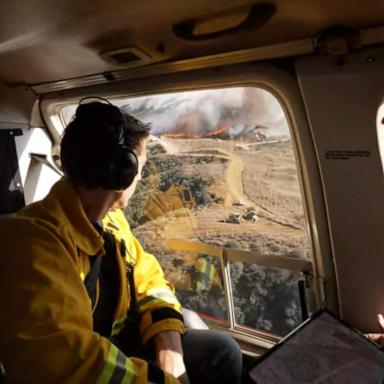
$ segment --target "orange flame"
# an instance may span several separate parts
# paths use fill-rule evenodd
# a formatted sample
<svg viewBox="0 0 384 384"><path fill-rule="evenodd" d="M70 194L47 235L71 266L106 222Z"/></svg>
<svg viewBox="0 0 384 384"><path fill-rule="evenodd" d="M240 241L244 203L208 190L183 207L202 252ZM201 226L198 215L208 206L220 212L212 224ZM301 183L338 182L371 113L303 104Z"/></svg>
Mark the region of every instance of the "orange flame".
<svg viewBox="0 0 384 384"><path fill-rule="evenodd" d="M177 132L168 132L163 134L164 136L172 138L190 138L197 139L203 137L200 135L194 135L187 132L179 132L175 131Z"/></svg>
<svg viewBox="0 0 384 384"><path fill-rule="evenodd" d="M199 134L194 134L187 132L178 131L168 132L164 133L163 135L170 138L185 138L198 139L204 137L210 137L219 135L225 133L230 127L231 126L227 123L223 123L216 129L208 132L204 134L205 133Z"/></svg>
<svg viewBox="0 0 384 384"><path fill-rule="evenodd" d="M210 131L205 135L208 137L215 136L226 132L230 127L230 125L228 124L223 123L215 130Z"/></svg>

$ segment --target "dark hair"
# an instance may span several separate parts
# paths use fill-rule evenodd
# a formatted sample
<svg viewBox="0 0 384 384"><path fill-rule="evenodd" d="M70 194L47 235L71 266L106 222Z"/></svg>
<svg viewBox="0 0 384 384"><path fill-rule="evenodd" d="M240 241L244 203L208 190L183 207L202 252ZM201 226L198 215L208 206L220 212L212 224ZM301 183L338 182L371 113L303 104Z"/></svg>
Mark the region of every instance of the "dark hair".
<svg viewBox="0 0 384 384"><path fill-rule="evenodd" d="M64 173L73 179L82 183L89 188L102 187L107 187L104 179L108 179L109 165L115 161L115 154L117 149L123 146L127 147L131 150L138 149L142 141L149 136L150 125L145 124L111 104L99 102L92 102L84 104L80 104L77 109L73 120L69 123L64 132L61 143L61 162Z"/></svg>

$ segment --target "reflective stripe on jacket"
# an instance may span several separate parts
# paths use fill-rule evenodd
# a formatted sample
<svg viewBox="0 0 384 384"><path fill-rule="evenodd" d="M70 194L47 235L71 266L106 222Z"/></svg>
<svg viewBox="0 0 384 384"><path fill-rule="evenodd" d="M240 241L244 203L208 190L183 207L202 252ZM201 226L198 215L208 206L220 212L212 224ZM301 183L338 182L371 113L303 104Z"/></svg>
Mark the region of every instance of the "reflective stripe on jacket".
<svg viewBox="0 0 384 384"><path fill-rule="evenodd" d="M92 312L91 303L83 282L90 270L89 257L103 251L103 239L86 217L79 198L70 181L64 178L55 184L48 196L42 201L32 204L11 217L0 221L0 360L4 363L9 381L15 383L134 383L161 382L160 375L143 360L127 357L105 338L92 331ZM126 260L135 263L135 280L137 308L141 315L140 331L144 343L159 332L173 330L182 333L186 330L179 316L181 309L172 287L164 277L162 270L154 256L145 252L132 234L121 210L111 211L103 221L105 228L112 231L119 243L123 239L127 246ZM119 256L120 294L114 317L114 333L118 333L121 328L130 304L130 295L123 258ZM166 374L165 383L178 383L176 379Z"/></svg>

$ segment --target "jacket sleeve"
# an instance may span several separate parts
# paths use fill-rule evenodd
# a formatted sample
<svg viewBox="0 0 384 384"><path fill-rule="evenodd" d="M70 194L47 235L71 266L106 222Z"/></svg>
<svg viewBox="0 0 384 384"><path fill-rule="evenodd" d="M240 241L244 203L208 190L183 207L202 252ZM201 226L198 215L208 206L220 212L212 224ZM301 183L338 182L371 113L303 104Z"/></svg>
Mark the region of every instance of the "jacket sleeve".
<svg viewBox="0 0 384 384"><path fill-rule="evenodd" d="M76 249L71 249L69 243L63 243L53 229L36 224L32 225L30 221L13 219L1 227L0 254L1 258L0 279L1 283L0 298L0 358L3 362L10 382L19 383L35 382L40 383L161 383L179 383L173 376L166 375L158 368L150 366L144 360L128 358L105 338L92 331L92 317L89 299L76 267Z"/></svg>
<svg viewBox="0 0 384 384"><path fill-rule="evenodd" d="M135 260L135 264L134 275L135 281L137 308L136 308L140 315L140 331L143 343L147 343L152 337L163 331L176 331L182 334L186 331L182 315L182 309L181 305L176 297L173 285L165 278L164 273L157 259L151 254L144 251L140 243L133 235L122 211L114 217L119 222L119 226L125 233L125 238L127 242L127 247L131 258Z"/></svg>
<svg viewBox="0 0 384 384"><path fill-rule="evenodd" d="M156 258L152 255L144 251L137 239L133 237L133 242L137 257L135 269L136 292L137 298L137 311L141 314L140 327L140 331L143 343L147 343L152 337L161 332L166 331L176 331L182 334L186 331L183 319L181 305L176 297L174 287L165 277L162 269Z"/></svg>

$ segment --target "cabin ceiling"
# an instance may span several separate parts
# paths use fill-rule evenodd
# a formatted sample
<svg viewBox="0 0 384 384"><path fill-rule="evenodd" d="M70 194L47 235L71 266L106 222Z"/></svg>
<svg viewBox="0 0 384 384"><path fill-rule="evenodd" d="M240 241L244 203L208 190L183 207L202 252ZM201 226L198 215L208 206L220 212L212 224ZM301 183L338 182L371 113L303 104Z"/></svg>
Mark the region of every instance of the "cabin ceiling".
<svg viewBox="0 0 384 384"><path fill-rule="evenodd" d="M276 0L272 1L238 0L94 0L1 0L0 5L0 81L10 84L37 84L84 76L124 68L107 60L103 54L108 51L133 48L148 57L144 64L191 58L207 55L313 37L321 30L334 25L344 25L364 29L384 25L384 0ZM173 30L173 26L188 20L202 20L201 29L205 27L204 19L227 13L226 17L247 11L254 4L274 5L276 12L265 24L255 25L225 36L208 37L204 40L187 40L177 36Z"/></svg>

